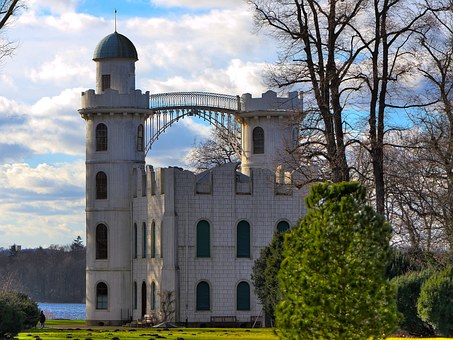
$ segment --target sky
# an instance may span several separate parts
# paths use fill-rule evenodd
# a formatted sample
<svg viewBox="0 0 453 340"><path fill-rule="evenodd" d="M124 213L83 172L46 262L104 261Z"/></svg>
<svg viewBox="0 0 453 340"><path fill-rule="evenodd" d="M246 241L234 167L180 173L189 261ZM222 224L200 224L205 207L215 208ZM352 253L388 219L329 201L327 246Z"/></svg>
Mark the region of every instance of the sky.
<svg viewBox="0 0 453 340"><path fill-rule="evenodd" d="M117 9L117 31L130 39L137 49L139 60L136 64L136 88L153 93L180 91L200 91L240 95L246 92L258 97L268 89L261 78L266 65L276 60L277 43L254 27L252 10L244 0L27 0L27 9L12 21L3 36L17 44L13 57L0 60L0 247L7 248L14 244L27 248L44 247L69 244L79 235L85 240L85 122L78 113L81 92L95 87L95 64L92 60L93 52L98 42L114 31L114 10ZM209 136L210 127L195 119L183 119L166 131L148 154L147 163L155 167L178 166L189 168L186 157L193 146Z"/></svg>

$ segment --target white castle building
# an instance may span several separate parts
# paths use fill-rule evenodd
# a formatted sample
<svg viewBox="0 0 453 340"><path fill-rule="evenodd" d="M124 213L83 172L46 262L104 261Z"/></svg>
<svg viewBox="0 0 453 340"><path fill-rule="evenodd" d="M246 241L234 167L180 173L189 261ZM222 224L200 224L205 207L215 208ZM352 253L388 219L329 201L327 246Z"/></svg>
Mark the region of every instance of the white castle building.
<svg viewBox="0 0 453 340"><path fill-rule="evenodd" d="M247 324L262 313L262 308L255 294L251 279L252 267L260 252L271 240L275 231L286 229L295 224L305 212L304 200L305 192L291 185L291 178L278 163L294 129L289 122L296 108L301 108L302 100L294 93L283 99L270 91L257 99L246 93L238 99L238 108L231 115L241 128L242 152L241 164L227 164L198 174L175 167L155 169L144 162L151 136L148 132L149 120L162 112L150 106L150 95L135 89L135 62L139 59L132 41L115 31L100 41L95 50L93 59L96 64L96 89L83 92L80 113L86 124L86 236L87 250L86 273L86 316L88 325L104 324L117 325L141 319L146 315L161 315L163 302L172 302L171 321L199 325L225 321ZM189 114L201 114L193 106Z"/></svg>

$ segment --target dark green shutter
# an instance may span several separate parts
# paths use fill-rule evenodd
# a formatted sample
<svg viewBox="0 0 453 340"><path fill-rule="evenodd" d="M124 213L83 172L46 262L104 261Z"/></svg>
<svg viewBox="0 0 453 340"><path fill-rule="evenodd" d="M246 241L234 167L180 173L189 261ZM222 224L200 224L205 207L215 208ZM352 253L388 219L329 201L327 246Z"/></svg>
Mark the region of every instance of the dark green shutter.
<svg viewBox="0 0 453 340"><path fill-rule="evenodd" d="M280 221L277 226L277 231L279 232L283 232L289 230L290 227L289 226L288 222L284 221Z"/></svg>
<svg viewBox="0 0 453 340"><path fill-rule="evenodd" d="M197 257L210 257L210 226L208 222L204 220L201 221L197 223Z"/></svg>
<svg viewBox="0 0 453 340"><path fill-rule="evenodd" d="M244 281L243 281L238 284L237 289L237 310L250 310L250 287L248 283Z"/></svg>
<svg viewBox="0 0 453 340"><path fill-rule="evenodd" d="M210 290L209 285L207 282L203 281L197 285L196 304L197 310L210 310Z"/></svg>
<svg viewBox="0 0 453 340"><path fill-rule="evenodd" d="M246 221L240 221L238 225L237 226L237 257L250 257L250 226L248 222Z"/></svg>

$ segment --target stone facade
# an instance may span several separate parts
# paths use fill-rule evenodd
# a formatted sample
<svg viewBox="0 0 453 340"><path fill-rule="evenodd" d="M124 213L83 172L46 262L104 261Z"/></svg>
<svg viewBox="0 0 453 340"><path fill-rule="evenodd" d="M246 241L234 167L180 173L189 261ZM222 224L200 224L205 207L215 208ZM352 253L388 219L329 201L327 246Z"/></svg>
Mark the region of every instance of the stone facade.
<svg viewBox="0 0 453 340"><path fill-rule="evenodd" d="M241 97L241 112L236 116L242 127L242 164L227 164L198 174L175 167L155 169L145 163L145 156L143 127L147 118L154 113L148 107L148 94L135 89L135 71L136 51L128 39L116 33L104 39L96 49L95 59L97 66L96 91L88 90L82 94L82 108L78 111L86 121L86 160L87 300L87 324L121 324L150 315L157 318L162 315L162 302L173 302L174 310L170 317L172 321L201 325L221 317L233 318L240 324L250 323L251 319L262 314L262 308L257 298L250 278L253 264L264 247L269 244L277 227L294 225L305 212L304 199L306 192L291 185L291 174L281 165L285 148L292 143L294 126L290 121L302 101L295 92L282 99L270 90L258 99L246 94ZM127 43L126 52L116 57L112 50L115 46L116 40ZM258 138L261 147L256 148Z"/></svg>

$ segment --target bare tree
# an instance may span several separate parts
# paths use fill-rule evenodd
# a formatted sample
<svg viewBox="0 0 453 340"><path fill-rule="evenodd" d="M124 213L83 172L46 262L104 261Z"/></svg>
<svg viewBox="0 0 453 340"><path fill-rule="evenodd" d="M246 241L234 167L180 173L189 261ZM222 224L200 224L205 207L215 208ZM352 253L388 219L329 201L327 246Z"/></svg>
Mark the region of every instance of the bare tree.
<svg viewBox="0 0 453 340"><path fill-rule="evenodd" d="M358 90L357 84L350 76L351 69L364 47L356 33L351 28L364 12L368 0L331 0L327 2L318 0L249 0L254 7L257 27L267 27L281 43L280 60L268 73L268 82L271 86L282 87L298 85L304 86L307 94L313 94L313 99L306 102L314 104L308 110L316 113L321 118L311 130L316 141L314 145L309 143L304 145L306 151L315 146L312 154L306 154L308 161L324 159L328 163L330 171L330 179L335 182L350 180L349 171L346 153L346 141L343 125L343 112L350 93Z"/></svg>
<svg viewBox="0 0 453 340"><path fill-rule="evenodd" d="M159 322L163 322L174 321L176 310L175 293L176 292L172 291L165 290L159 294L160 298L160 313Z"/></svg>
<svg viewBox="0 0 453 340"><path fill-rule="evenodd" d="M14 44L6 39L2 39L1 34L7 26L8 22L10 21L12 17L18 13L19 9L23 7L21 0L0 0L0 61L3 57L11 55L14 50Z"/></svg>
<svg viewBox="0 0 453 340"><path fill-rule="evenodd" d="M426 151L423 160L434 169L433 178L438 189L434 198L438 203L437 214L441 219L450 249L453 249L453 27L453 2L450 0L448 10L440 12L433 11L432 13L430 25L419 40L425 62L419 69L427 82L426 101L432 103L417 120L423 131L423 137L421 141Z"/></svg>
<svg viewBox="0 0 453 340"><path fill-rule="evenodd" d="M200 172L208 169L217 166L227 163L236 162L240 161L240 155L238 151L240 148L240 141L235 138L225 129L214 129L211 133L211 138L196 145L194 147L188 156L187 159L196 170Z"/></svg>

